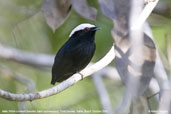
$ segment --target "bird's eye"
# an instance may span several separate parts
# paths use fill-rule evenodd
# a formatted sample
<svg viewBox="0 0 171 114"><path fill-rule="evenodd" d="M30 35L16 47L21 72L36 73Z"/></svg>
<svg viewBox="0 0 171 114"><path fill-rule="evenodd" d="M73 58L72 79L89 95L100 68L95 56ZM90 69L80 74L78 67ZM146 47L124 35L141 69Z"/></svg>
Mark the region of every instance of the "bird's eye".
<svg viewBox="0 0 171 114"><path fill-rule="evenodd" d="M85 26L84 31L88 32L86 31L89 31L89 29L90 28L86 27Z"/></svg>

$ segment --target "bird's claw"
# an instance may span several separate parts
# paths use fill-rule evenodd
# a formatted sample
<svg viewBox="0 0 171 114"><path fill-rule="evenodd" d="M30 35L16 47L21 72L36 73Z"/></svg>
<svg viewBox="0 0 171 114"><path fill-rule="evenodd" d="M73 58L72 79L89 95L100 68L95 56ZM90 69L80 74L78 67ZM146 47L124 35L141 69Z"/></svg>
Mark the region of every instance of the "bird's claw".
<svg viewBox="0 0 171 114"><path fill-rule="evenodd" d="M83 80L84 76L84 75L79 72L77 73L81 75L81 80Z"/></svg>

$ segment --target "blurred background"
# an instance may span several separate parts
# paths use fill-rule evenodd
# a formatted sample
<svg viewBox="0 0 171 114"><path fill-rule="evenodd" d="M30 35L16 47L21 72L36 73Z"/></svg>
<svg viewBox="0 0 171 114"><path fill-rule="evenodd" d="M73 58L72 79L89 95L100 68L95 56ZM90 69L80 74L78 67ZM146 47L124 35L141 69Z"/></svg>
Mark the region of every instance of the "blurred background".
<svg viewBox="0 0 171 114"><path fill-rule="evenodd" d="M0 44L2 44L25 51L29 52L38 53L42 53L55 55L58 50L68 38L69 35L73 28L82 23L90 23L94 24L102 29L96 33L96 51L94 56L91 62L96 62L106 54L113 44L113 38L111 35L111 28L113 28L113 22L108 18L104 16L100 10L97 0L88 0L88 4L93 7L97 9L96 21L88 20L78 14L75 10L71 9L63 24L58 28L54 30L49 26L46 21L45 16L42 11L43 0L0 0ZM101 110L101 106L96 89L91 77L88 77L62 92L56 95L46 98L30 102L26 101L23 106L21 102L10 101L0 98L0 110L8 110L10 109L17 110L21 108L31 110L55 110L60 109L79 110L88 110L90 109ZM0 58L0 68L4 68L11 69L11 71L20 74L26 78L32 85L32 89L29 89L25 83L22 83L16 78L12 76L8 73L4 73L3 70L0 70L0 89L2 89L14 93L20 93L35 92L47 89L53 87L50 85L51 77L51 69L44 70L4 59ZM158 7L163 11L169 11L164 13L157 12L158 10L151 15L148 20L149 23L152 28L152 30L159 53L167 73L171 76L171 19L171 0L160 0ZM108 92L111 99L112 107L116 106L120 100L123 94L124 87L121 81L117 81L104 78L104 82ZM154 98L151 101L151 107L155 109L157 106ZM166 7L162 4L167 5L167 9L162 9ZM113 61L109 66L114 66Z"/></svg>

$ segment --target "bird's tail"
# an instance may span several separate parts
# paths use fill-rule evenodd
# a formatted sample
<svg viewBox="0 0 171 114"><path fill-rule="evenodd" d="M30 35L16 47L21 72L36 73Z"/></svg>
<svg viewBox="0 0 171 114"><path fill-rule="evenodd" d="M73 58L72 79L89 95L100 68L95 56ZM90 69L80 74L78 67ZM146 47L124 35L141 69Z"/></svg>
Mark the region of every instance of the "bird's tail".
<svg viewBox="0 0 171 114"><path fill-rule="evenodd" d="M56 81L55 82L52 78L51 83L53 85L55 85Z"/></svg>

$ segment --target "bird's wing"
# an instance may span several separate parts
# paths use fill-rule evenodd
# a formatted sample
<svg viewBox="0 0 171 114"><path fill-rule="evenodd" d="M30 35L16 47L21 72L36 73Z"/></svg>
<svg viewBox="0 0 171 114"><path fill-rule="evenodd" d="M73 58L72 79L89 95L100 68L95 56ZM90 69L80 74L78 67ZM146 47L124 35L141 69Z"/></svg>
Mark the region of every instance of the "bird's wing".
<svg viewBox="0 0 171 114"><path fill-rule="evenodd" d="M72 53L68 52L68 48L65 43L64 46L60 49L55 57L54 63L52 69L52 82L50 83L55 83L56 81L60 82L64 80L74 73L74 71L72 69L73 65L73 61L71 59L71 54Z"/></svg>
<svg viewBox="0 0 171 114"><path fill-rule="evenodd" d="M94 53L95 49L95 45L93 44L91 48L91 46L87 46L87 44L83 43L74 42L70 41L67 41L58 52L55 58L55 60L54 64L52 68L52 82L55 83L56 81L60 82L68 78L73 74L80 71L81 70L85 67L87 66L87 65L90 61Z"/></svg>

